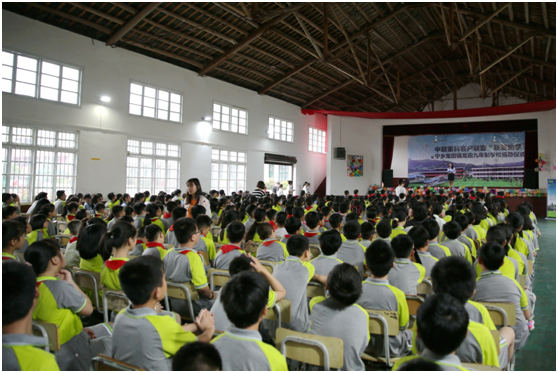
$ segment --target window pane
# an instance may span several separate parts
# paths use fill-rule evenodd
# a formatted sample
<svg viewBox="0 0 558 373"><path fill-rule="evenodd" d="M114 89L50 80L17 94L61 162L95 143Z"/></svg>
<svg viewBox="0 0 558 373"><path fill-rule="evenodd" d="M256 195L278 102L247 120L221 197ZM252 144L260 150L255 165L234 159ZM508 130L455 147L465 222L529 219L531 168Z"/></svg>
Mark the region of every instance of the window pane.
<svg viewBox="0 0 558 373"><path fill-rule="evenodd" d="M51 88L55 88L55 89L59 88L59 78L54 76L46 75L42 75L41 80L41 86L43 86Z"/></svg>
<svg viewBox="0 0 558 373"><path fill-rule="evenodd" d="M155 98L156 96L156 89L149 87L144 87L144 95L147 97L151 98Z"/></svg>
<svg viewBox="0 0 558 373"><path fill-rule="evenodd" d="M12 142L18 144L31 145L33 144L33 140L32 135L33 131L31 128L13 127L12 128Z"/></svg>
<svg viewBox="0 0 558 373"><path fill-rule="evenodd" d="M12 91L12 80L2 79L2 92L6 92L11 93Z"/></svg>
<svg viewBox="0 0 558 373"><path fill-rule="evenodd" d="M181 103L181 95L175 94L176 93L171 93L170 98L171 98L171 102L179 104Z"/></svg>
<svg viewBox="0 0 558 373"><path fill-rule="evenodd" d="M58 135L58 147L67 148L76 148L76 135L73 133L63 132L59 132Z"/></svg>
<svg viewBox="0 0 558 373"><path fill-rule="evenodd" d="M79 70L72 68L64 66L63 69L63 73L62 71L63 78L74 80L76 81L79 80Z"/></svg>
<svg viewBox="0 0 558 373"><path fill-rule="evenodd" d="M40 98L54 101L58 101L58 93L59 91L57 89L42 87L40 89Z"/></svg>
<svg viewBox="0 0 558 373"><path fill-rule="evenodd" d="M2 51L2 64L6 65L13 66L13 61L14 57L13 53Z"/></svg>
<svg viewBox="0 0 558 373"><path fill-rule="evenodd" d="M36 82L36 75L38 75L34 72L29 71L20 69L17 69L16 74L16 81L21 82L33 84L37 83Z"/></svg>
<svg viewBox="0 0 558 373"><path fill-rule="evenodd" d="M143 112L143 116L154 118L155 116L155 109L151 108L144 107Z"/></svg>
<svg viewBox="0 0 558 373"><path fill-rule="evenodd" d="M146 142L142 141L140 150L141 154L150 155L154 154L153 153L153 143L149 142Z"/></svg>
<svg viewBox="0 0 558 373"><path fill-rule="evenodd" d="M17 55L17 67L19 68L28 70L33 71L37 71L37 61L36 59L23 56L19 55L18 57Z"/></svg>
<svg viewBox="0 0 558 373"><path fill-rule="evenodd" d="M135 94L142 95L143 93L143 86L133 83L131 83L130 88L130 92Z"/></svg>
<svg viewBox="0 0 558 373"><path fill-rule="evenodd" d="M169 119L172 121L179 122L180 122L180 114L171 112L170 115Z"/></svg>
<svg viewBox="0 0 558 373"><path fill-rule="evenodd" d="M3 65L2 68L2 77L6 79L12 79L13 69L13 68L9 66Z"/></svg>
<svg viewBox="0 0 558 373"><path fill-rule="evenodd" d="M62 79L62 89L65 90L73 92L78 92L78 82L76 81L66 79Z"/></svg>
<svg viewBox="0 0 558 373"><path fill-rule="evenodd" d="M156 155L161 156L166 156L167 154L166 148L167 148L166 144L157 143L156 146Z"/></svg>
<svg viewBox="0 0 558 373"><path fill-rule="evenodd" d="M61 94L61 99L59 99L63 102L73 104L78 104L78 94L65 91L62 91Z"/></svg>
<svg viewBox="0 0 558 373"><path fill-rule="evenodd" d="M169 92L163 90L159 90L159 100L169 101Z"/></svg>
<svg viewBox="0 0 558 373"><path fill-rule="evenodd" d="M129 113L135 115L141 115L141 106L130 104L129 109Z"/></svg>
<svg viewBox="0 0 558 373"><path fill-rule="evenodd" d="M52 131L38 130L37 139L37 145L42 146L54 147L55 146L56 132Z"/></svg>
<svg viewBox="0 0 558 373"><path fill-rule="evenodd" d="M2 143L8 142L9 140L9 127L5 126L2 126Z"/></svg>
<svg viewBox="0 0 558 373"><path fill-rule="evenodd" d="M42 63L42 69L41 69L43 74L48 74L57 77L60 75L60 66L55 64L44 61Z"/></svg>
<svg viewBox="0 0 558 373"><path fill-rule="evenodd" d="M35 85L18 82L16 82L15 92L16 94L28 96L33 97L35 96Z"/></svg>

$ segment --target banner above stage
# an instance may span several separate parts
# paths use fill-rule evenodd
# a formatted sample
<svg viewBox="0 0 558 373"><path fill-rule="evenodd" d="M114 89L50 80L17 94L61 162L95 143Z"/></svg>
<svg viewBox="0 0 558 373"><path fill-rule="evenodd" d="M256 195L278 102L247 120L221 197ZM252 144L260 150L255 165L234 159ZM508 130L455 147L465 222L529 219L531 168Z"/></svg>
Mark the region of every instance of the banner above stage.
<svg viewBox="0 0 558 373"><path fill-rule="evenodd" d="M408 139L408 169L410 186L422 185L429 186L448 186L448 169L451 162L456 171L454 187L522 187L524 174L525 140L525 132L513 132L515 133L442 135L414 136Z"/></svg>

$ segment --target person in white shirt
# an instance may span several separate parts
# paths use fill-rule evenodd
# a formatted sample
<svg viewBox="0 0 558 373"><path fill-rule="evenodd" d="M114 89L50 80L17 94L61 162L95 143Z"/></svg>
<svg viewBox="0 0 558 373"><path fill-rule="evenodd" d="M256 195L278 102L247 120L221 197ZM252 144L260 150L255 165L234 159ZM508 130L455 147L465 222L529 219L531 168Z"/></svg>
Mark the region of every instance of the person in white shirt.
<svg viewBox="0 0 558 373"><path fill-rule="evenodd" d="M448 170L447 168L448 176L448 181L450 189L452 189L454 184L454 181L456 170L454 167L453 163L449 163Z"/></svg>
<svg viewBox="0 0 558 373"><path fill-rule="evenodd" d="M288 194L292 195L294 192L293 181L288 181L287 191L287 195Z"/></svg>
<svg viewBox="0 0 558 373"><path fill-rule="evenodd" d="M407 193L407 192L404 186L405 182L405 180L404 179L400 179L399 182L399 184L395 190L395 195L398 197L400 197L400 194L402 194L406 195Z"/></svg>
<svg viewBox="0 0 558 373"><path fill-rule="evenodd" d="M283 195L283 186L280 184L278 187L277 192L276 190L276 194L279 198L280 197Z"/></svg>

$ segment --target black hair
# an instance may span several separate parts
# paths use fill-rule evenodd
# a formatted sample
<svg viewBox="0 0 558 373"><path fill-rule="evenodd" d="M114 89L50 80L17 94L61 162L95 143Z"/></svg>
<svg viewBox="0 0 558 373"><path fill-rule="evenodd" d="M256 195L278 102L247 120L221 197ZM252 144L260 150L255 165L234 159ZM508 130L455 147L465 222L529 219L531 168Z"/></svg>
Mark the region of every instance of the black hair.
<svg viewBox="0 0 558 373"><path fill-rule="evenodd" d="M14 214L15 212L16 214L18 210L16 207L12 206L7 206L2 208L2 219L4 220L8 219L8 217Z"/></svg>
<svg viewBox="0 0 558 373"><path fill-rule="evenodd" d="M226 314L229 319L236 328L246 328L257 323L263 310L267 307L269 292L269 285L264 276L256 272L245 271L234 276L226 283L221 291L221 301Z"/></svg>
<svg viewBox="0 0 558 373"><path fill-rule="evenodd" d="M133 207L136 214L136 215L140 215L145 211L146 207L146 205L142 202L138 202L140 203L135 203Z"/></svg>
<svg viewBox="0 0 558 373"><path fill-rule="evenodd" d="M78 235L79 231L81 227L82 223L80 220L75 219L68 223L67 227L70 232L70 234L74 236Z"/></svg>
<svg viewBox="0 0 558 373"><path fill-rule="evenodd" d="M162 259L149 255L145 255L133 259L124 264L119 271L119 278L122 289L133 305L143 305L149 301L154 290L158 287L162 286L164 276Z"/></svg>
<svg viewBox="0 0 558 373"><path fill-rule="evenodd" d="M431 211L433 215L440 215L443 211L443 207L442 205L438 203L434 203L433 205L432 203Z"/></svg>
<svg viewBox="0 0 558 373"><path fill-rule="evenodd" d="M270 238L273 232L273 227L268 223L263 223L258 225L257 229L257 233L261 240L266 240L264 239Z"/></svg>
<svg viewBox="0 0 558 373"><path fill-rule="evenodd" d="M31 225L32 230L39 230L44 228L44 225L47 220L47 216L40 214L32 216L29 220L29 224Z"/></svg>
<svg viewBox="0 0 558 373"><path fill-rule="evenodd" d="M194 195L193 196L186 192L186 196L185 203L186 205L190 204L192 199L194 199L199 202L201 195L202 197L203 193L200 182L198 178L192 178L188 180L187 179L186 185L191 184L192 184L196 187L196 191Z"/></svg>
<svg viewBox="0 0 558 373"><path fill-rule="evenodd" d="M349 306L355 303L360 297L362 293L362 278L354 266L347 263L341 263L332 268L328 276L327 283L327 287L331 297L343 305Z"/></svg>
<svg viewBox="0 0 558 373"><path fill-rule="evenodd" d="M339 212L342 214L347 213L347 212L349 209L349 204L346 202L341 202L339 206Z"/></svg>
<svg viewBox="0 0 558 373"><path fill-rule="evenodd" d="M301 227L301 220L293 216L285 220L285 227L286 231L291 235L294 235Z"/></svg>
<svg viewBox="0 0 558 373"><path fill-rule="evenodd" d="M443 257L436 263L431 272L431 279L434 293L438 294L443 293L451 295L464 305L473 295L476 285L476 272L469 262L464 257L456 256Z"/></svg>
<svg viewBox="0 0 558 373"><path fill-rule="evenodd" d="M203 229L207 228L211 228L213 222L212 221L210 216L206 215L201 215L196 218L196 225L200 231Z"/></svg>
<svg viewBox="0 0 558 373"><path fill-rule="evenodd" d="M82 220L87 218L87 211L84 209L78 209L78 211L76 212L74 220Z"/></svg>
<svg viewBox="0 0 558 373"><path fill-rule="evenodd" d="M185 244L189 242L192 237L193 237L197 230L196 224L194 219L190 218L182 218L175 221L173 230L177 241L180 244Z"/></svg>
<svg viewBox="0 0 558 373"><path fill-rule="evenodd" d="M482 262L482 265L488 270L494 271L499 269L503 262L506 252L504 248L500 245L496 243L492 242L488 242L481 246L479 250L479 256Z"/></svg>
<svg viewBox="0 0 558 373"><path fill-rule="evenodd" d="M173 209L172 213L171 213L173 221L177 221L178 219L186 217L187 211L185 208L181 207L175 207L177 208Z"/></svg>
<svg viewBox="0 0 558 373"><path fill-rule="evenodd" d="M259 208L255 210L254 215L254 222L250 227L246 233L246 239L247 241L252 240L254 240L254 238L258 228L258 226L265 222L266 216L266 211L263 209ZM233 242L239 242L237 241L230 241Z"/></svg>
<svg viewBox="0 0 558 373"><path fill-rule="evenodd" d="M229 273L231 277L239 273L246 271L255 271L253 267L252 268L251 263L253 263L252 259L249 257L244 255L240 255L240 256L235 257L231 262L229 266Z"/></svg>
<svg viewBox="0 0 558 373"><path fill-rule="evenodd" d="M408 233L408 236L412 239L415 250L421 249L422 248L428 245L429 239L429 235L427 231L422 227L420 226L415 226L417 227L413 227Z"/></svg>
<svg viewBox="0 0 558 373"><path fill-rule="evenodd" d="M391 240L391 246L395 254L396 258L408 258L411 254L414 247L413 240L407 235L402 234L395 237Z"/></svg>
<svg viewBox="0 0 558 373"><path fill-rule="evenodd" d="M49 239L44 239L33 242L24 252L24 257L25 261L29 263L32 267L37 277L48 269L48 265L51 259L56 256L62 257L58 243L56 241Z"/></svg>
<svg viewBox="0 0 558 373"><path fill-rule="evenodd" d="M151 242L154 242L159 236L161 232L162 234L162 229L157 225L153 224L149 224L151 225L146 226L144 230L146 239Z"/></svg>
<svg viewBox="0 0 558 373"><path fill-rule="evenodd" d="M294 235L288 239L286 244L288 253L293 256L300 257L309 249L309 241L307 237L300 235Z"/></svg>
<svg viewBox="0 0 558 373"><path fill-rule="evenodd" d="M130 238L134 239L136 236L136 230L134 226L128 223L118 221L112 226L110 231L104 234L99 244L99 253L105 262L107 260L112 256L113 249L121 247L127 243Z"/></svg>
<svg viewBox="0 0 558 373"><path fill-rule="evenodd" d="M292 213L293 217L295 217L302 220L302 219L305 215L304 214L304 209L301 207L294 207Z"/></svg>
<svg viewBox="0 0 558 373"><path fill-rule="evenodd" d="M368 220L372 220L376 218L377 216L377 210L373 207L371 206L366 209L366 215Z"/></svg>
<svg viewBox="0 0 558 373"><path fill-rule="evenodd" d="M443 231L447 238L453 240L457 239L461 234L462 230L460 225L456 222L452 221L443 225Z"/></svg>
<svg viewBox="0 0 558 373"><path fill-rule="evenodd" d="M157 204L155 203L150 203L150 204L146 206L146 213L144 219L144 225L146 226L152 223L152 219L158 218L160 217L157 212L163 209Z"/></svg>
<svg viewBox="0 0 558 373"><path fill-rule="evenodd" d="M320 248L323 254L328 256L333 255L337 252L342 244L342 240L341 235L337 230L329 230L324 232L318 237Z"/></svg>
<svg viewBox="0 0 558 373"><path fill-rule="evenodd" d="M168 201L166 204L166 206L167 212L172 214L172 211L179 205L176 202L172 201Z"/></svg>
<svg viewBox="0 0 558 373"><path fill-rule="evenodd" d="M370 240L370 239L375 233L376 232L375 227L372 223L368 222L365 222L360 225L361 227L361 238L364 240Z"/></svg>
<svg viewBox="0 0 558 373"><path fill-rule="evenodd" d="M114 217L115 217L121 213L125 212L124 211L124 207L117 205L118 206L113 206L111 210L111 216ZM110 218L109 216L109 220L111 220Z"/></svg>
<svg viewBox="0 0 558 373"><path fill-rule="evenodd" d="M313 229L319 228L318 227L320 221L318 212L314 211L309 211L305 216L305 221L308 228Z"/></svg>
<svg viewBox="0 0 558 373"><path fill-rule="evenodd" d="M356 240L360 234L361 233L361 229L360 225L357 221L353 220L346 223L343 227L343 233L346 238L352 240Z"/></svg>
<svg viewBox="0 0 558 373"><path fill-rule="evenodd" d="M459 215L455 215L452 219L452 221L458 223L461 228L461 230L462 232L466 230L469 224L469 220L467 216L463 214L457 214Z"/></svg>
<svg viewBox="0 0 558 373"><path fill-rule="evenodd" d="M63 190L58 190L56 193L56 195L58 199L62 197L65 193L65 191Z"/></svg>
<svg viewBox="0 0 558 373"><path fill-rule="evenodd" d="M27 316L32 308L36 292L36 276L32 268L27 265L14 261L10 260L2 263L2 269L3 279L2 284L3 288L2 293L2 325L5 326L20 320Z"/></svg>
<svg viewBox="0 0 558 373"><path fill-rule="evenodd" d="M48 217L48 215L55 211L55 208L53 204L49 203L50 204L45 204L40 208L39 213Z"/></svg>
<svg viewBox="0 0 558 373"><path fill-rule="evenodd" d="M40 213L40 209L41 211L42 206L51 204L49 200L45 198L41 198L43 199L38 200L36 205L33 211L33 215L41 214Z"/></svg>
<svg viewBox="0 0 558 373"><path fill-rule="evenodd" d="M438 235L440 231L440 228L436 220L432 218L431 218L422 222L421 226L428 232L429 236L429 240L433 240L433 239L437 238Z"/></svg>
<svg viewBox="0 0 558 373"><path fill-rule="evenodd" d="M87 225L84 229L80 231L77 242L76 248L79 253L81 258L88 260L95 258L99 253L99 245L101 241L103 236L107 231L106 225L96 224L91 224L87 223Z"/></svg>
<svg viewBox="0 0 558 373"><path fill-rule="evenodd" d="M134 224L134 219L130 216L125 215L118 219L119 222L124 222L132 224Z"/></svg>
<svg viewBox="0 0 558 373"><path fill-rule="evenodd" d="M269 221L273 221L275 219L278 212L275 209L271 208L266 212L266 216Z"/></svg>
<svg viewBox="0 0 558 373"><path fill-rule="evenodd" d="M503 246L505 241L506 241L506 231L503 225L499 224L494 226L493 226L488 229L486 237L487 242L494 242L502 246Z"/></svg>
<svg viewBox="0 0 558 373"><path fill-rule="evenodd" d="M377 233L380 238L389 238L392 232L392 227L389 218L382 218L382 220L377 224L375 228Z"/></svg>
<svg viewBox="0 0 558 373"><path fill-rule="evenodd" d="M426 347L437 355L447 355L457 350L467 335L469 320L469 316L463 305L456 299L450 295L446 294L434 294L427 297L425 301L418 309L416 322L418 334Z"/></svg>
<svg viewBox="0 0 558 373"><path fill-rule="evenodd" d="M16 221L9 220L2 222L2 237L3 235L2 244L3 249L9 246L12 240L18 240L25 234L25 230L22 226L22 224Z"/></svg>
<svg viewBox="0 0 558 373"><path fill-rule="evenodd" d="M392 223L392 227L393 229L397 227L399 223L404 222L407 218L407 213L405 209L401 208L397 208L392 214L392 218L393 222Z"/></svg>
<svg viewBox="0 0 558 373"><path fill-rule="evenodd" d="M104 204L100 202L100 203L95 204L95 208L94 206L96 212L97 212L105 210L105 204Z"/></svg>
<svg viewBox="0 0 558 373"><path fill-rule="evenodd" d="M200 342L194 342L192 343L187 343L179 349L173 357L172 362L172 371L222 371L222 362L221 357L217 349L212 344Z"/></svg>
<svg viewBox="0 0 558 373"><path fill-rule="evenodd" d="M12 195L9 193L2 193L2 201L3 203L7 201L12 198Z"/></svg>
<svg viewBox="0 0 558 373"><path fill-rule="evenodd" d="M284 212L282 211L277 213L275 220L278 225L285 226L285 223L287 219L287 214Z"/></svg>
<svg viewBox="0 0 558 373"><path fill-rule="evenodd" d="M192 218L195 220L199 216L207 213L206 209L204 206L200 205L194 205L196 206L192 206L191 211Z"/></svg>
<svg viewBox="0 0 558 373"><path fill-rule="evenodd" d="M391 247L389 243L383 240L374 240L367 249L365 253L366 266L371 272L375 277L382 277L386 276L393 267L393 263L395 259L395 254Z"/></svg>
<svg viewBox="0 0 558 373"><path fill-rule="evenodd" d="M487 214L487 212L483 205L479 202L474 202L471 207L470 211L474 214L475 218L475 220L474 225L478 225L486 218Z"/></svg>
<svg viewBox="0 0 558 373"><path fill-rule="evenodd" d="M422 372L429 371L444 371L439 365L434 362L417 356L417 358L411 360L401 364L397 370L400 371L418 371Z"/></svg>
<svg viewBox="0 0 558 373"><path fill-rule="evenodd" d="M337 229L340 228L343 222L343 217L341 214L335 213L330 216L329 221L330 224L333 229Z"/></svg>
<svg viewBox="0 0 558 373"><path fill-rule="evenodd" d="M236 243L241 242L244 238L244 237L246 230L244 225L240 222L235 221L228 225L226 229L226 234L228 239L230 243Z"/></svg>

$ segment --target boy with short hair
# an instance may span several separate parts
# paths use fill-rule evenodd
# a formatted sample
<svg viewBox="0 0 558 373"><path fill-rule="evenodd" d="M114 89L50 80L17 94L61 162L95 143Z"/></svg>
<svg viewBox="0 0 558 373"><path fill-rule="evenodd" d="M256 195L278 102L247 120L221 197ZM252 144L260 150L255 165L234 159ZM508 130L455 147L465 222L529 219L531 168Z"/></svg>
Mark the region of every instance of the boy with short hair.
<svg viewBox="0 0 558 373"><path fill-rule="evenodd" d="M2 264L3 289L2 294L2 371L35 371L42 370L59 371L54 355L38 347L45 345L43 338L34 336L32 330L32 316L38 300L38 294L36 288L36 278L32 268L26 265L12 261L7 261Z"/></svg>
<svg viewBox="0 0 558 373"><path fill-rule="evenodd" d="M287 218L287 214L284 212L278 212L275 219L277 226L275 230L275 233L277 237L281 237L282 238L287 234L288 234L287 230L285 229L285 225Z"/></svg>
<svg viewBox="0 0 558 373"><path fill-rule="evenodd" d="M9 206L7 206L2 208L2 221L10 220L18 216L18 211L16 207L7 205Z"/></svg>
<svg viewBox="0 0 558 373"><path fill-rule="evenodd" d="M64 253L64 257L67 265L72 268L75 267L79 267L79 265L81 258L77 249L77 242L78 236L82 223L81 221L75 219L69 222L67 227L72 237L67 245Z"/></svg>
<svg viewBox="0 0 558 373"><path fill-rule="evenodd" d="M25 235L22 224L14 220L2 221L2 234L3 238L2 243L2 261L14 260L19 262L19 258L14 254L15 251L21 249L25 242L26 242Z"/></svg>
<svg viewBox="0 0 558 373"><path fill-rule="evenodd" d="M139 203L134 204L133 208L136 215L134 218L134 226L138 231L143 225L146 209L146 205L141 202Z"/></svg>
<svg viewBox="0 0 558 373"><path fill-rule="evenodd" d="M137 229L136 244L133 250L128 254L131 256L141 256L147 248L147 239L145 229L146 231L146 227L141 227L138 231ZM159 229L161 228L157 226ZM151 225L155 226L154 224Z"/></svg>
<svg viewBox="0 0 558 373"><path fill-rule="evenodd" d="M300 219L293 217L289 217L285 222L285 228L287 232L281 242L286 244L288 241L290 237L300 234L300 230L302 225Z"/></svg>
<svg viewBox="0 0 558 373"><path fill-rule="evenodd" d="M486 238L487 242L491 242L496 243L503 247L506 254L503 260L503 264L501 265L499 269L502 274L503 275L515 281L519 281L519 271L518 262L514 259L507 256L509 249L507 243L505 229L501 226L494 226L488 229ZM477 277L481 275L482 270L477 260L475 263L475 267L477 275Z"/></svg>
<svg viewBox="0 0 558 373"><path fill-rule="evenodd" d="M399 326L400 330L398 335L389 337L390 341L390 345L389 350L390 356L403 356L407 354L408 350L408 345L412 338L412 331L407 329L409 321L409 311L404 292L388 283L388 275L394 266L395 255L389 244L381 240L377 240L372 243L370 247L366 250L366 265L372 276L368 278L363 282L363 288L362 295L357 303L365 309L393 311L397 311L399 315ZM374 335L371 339L368 352L378 356L386 356L383 336L378 336Z"/></svg>
<svg viewBox="0 0 558 373"><path fill-rule="evenodd" d="M425 276L425 268L420 264L412 262L410 258L414 256L413 241L408 235L398 235L390 242L395 255L394 268L389 272L388 279L390 285L397 287L406 294L411 295L417 295L417 286L421 283Z"/></svg>
<svg viewBox="0 0 558 373"><path fill-rule="evenodd" d="M340 338L343 342L343 365L342 370L351 371L359 370L364 371L365 367L361 357L367 346L370 339L369 328L369 315L362 307L355 303L362 294L362 278L352 265L346 263L336 265L328 276L327 287L329 294L328 298L323 296L315 297L310 301L311 319L311 327L310 332L317 335Z"/></svg>
<svg viewBox="0 0 558 373"><path fill-rule="evenodd" d="M64 211L65 202L66 198L66 195L64 190L59 190L55 193L57 198L54 204L56 213L58 215L62 215Z"/></svg>
<svg viewBox="0 0 558 373"><path fill-rule="evenodd" d="M254 224L255 221L254 216L254 212L256 211L257 207L256 205L249 205L246 209L245 211L248 216L248 220L244 223L245 227L245 229L247 232L250 228L252 224Z"/></svg>
<svg viewBox="0 0 558 373"><path fill-rule="evenodd" d="M108 222L107 227L107 231L111 231L112 226L123 216L125 215L123 206L118 205L116 205L112 207L111 212L113 216L113 219Z"/></svg>
<svg viewBox="0 0 558 373"><path fill-rule="evenodd" d="M323 208L322 206L321 212L323 216L324 223L323 226L326 230L330 230L332 228L329 221L331 214L332 211L330 207L328 206L324 206Z"/></svg>
<svg viewBox="0 0 558 373"><path fill-rule="evenodd" d="M467 229L465 231L465 235L470 238L474 240L480 238L477 233L477 231L473 228L475 221L475 214L474 214L470 211L466 211L464 215L468 218L469 221Z"/></svg>
<svg viewBox="0 0 558 373"><path fill-rule="evenodd" d="M466 245L458 240L461 234L462 230L460 225L456 222L452 221L443 225L443 229L444 233L447 238L443 243L450 251L452 256L459 256L464 257L472 264L473 261L471 253Z"/></svg>
<svg viewBox="0 0 558 373"><path fill-rule="evenodd" d="M172 215L172 211L176 208L178 207L178 203L174 201L168 201L166 205L166 211L163 216L164 217L160 220L164 223L163 224L166 232L172 226L174 222Z"/></svg>
<svg viewBox="0 0 558 373"><path fill-rule="evenodd" d="M200 232L200 239L196 245L194 246L194 250L201 252L207 252L210 263L214 261L216 256L216 250L214 241L210 230L213 223L210 216L206 215L199 215L196 220L196 224Z"/></svg>
<svg viewBox="0 0 558 373"><path fill-rule="evenodd" d="M367 248L370 246L373 240L373 237L375 233L375 225L367 221L366 221L361 224L361 238L360 244Z"/></svg>
<svg viewBox="0 0 558 373"><path fill-rule="evenodd" d="M199 342L194 342L192 343L188 343L181 347L176 353L173 358L172 367L172 371L222 371L222 360L219 353L215 347L211 344Z"/></svg>
<svg viewBox="0 0 558 373"><path fill-rule="evenodd" d="M341 235L342 241L345 242L346 238L342 232L343 230L344 221L344 217L338 213L337 213L330 215L329 221L330 227L331 225L331 230L337 230Z"/></svg>
<svg viewBox="0 0 558 373"><path fill-rule="evenodd" d="M408 233L409 237L413 240L413 244L416 256L417 254L420 259L420 262L425 269L425 277L429 277L432 269L438 261L437 257L432 256L430 252L428 252L429 236L428 232L424 228L417 226L411 229Z"/></svg>
<svg viewBox="0 0 558 373"><path fill-rule="evenodd" d="M174 233L174 222L175 222L179 219L186 217L187 211L185 208L181 207L176 207L173 211L172 213L173 225L170 226L165 237L165 242L169 244L170 245L178 246L178 242L176 240Z"/></svg>
<svg viewBox="0 0 558 373"><path fill-rule="evenodd" d="M343 232L346 238L346 241L342 243L336 255L342 262L357 266L359 274L363 276L364 256L366 250L365 246L361 245L358 241L361 231L361 227L355 219L346 223L343 228Z"/></svg>
<svg viewBox="0 0 558 373"><path fill-rule="evenodd" d="M164 299L167 289L163 264L161 260L151 256L143 256L128 261L120 270L119 277L122 289L132 304L120 312L115 321L114 326L112 357L127 364L134 365L146 370L170 370L173 356L184 344L197 341L208 343L214 334L214 327L213 316L208 310L202 310L193 324L180 325L180 320L174 313L161 311L160 301ZM193 333L198 331L203 333L197 337Z"/></svg>
<svg viewBox="0 0 558 373"><path fill-rule="evenodd" d="M97 203L95 206L95 217L99 218L103 220L107 223L105 213L105 205L102 203Z"/></svg>
<svg viewBox="0 0 558 373"><path fill-rule="evenodd" d="M383 240L389 243L392 239L391 240L392 227L389 219L382 218L382 220L378 223L377 224L375 228L378 239Z"/></svg>
<svg viewBox="0 0 558 373"><path fill-rule="evenodd" d="M144 250L141 255L148 255L155 256L162 260L167 253L167 247L164 246L164 235L163 231L159 225L151 224L143 228L145 233L145 237L147 242Z"/></svg>
<svg viewBox="0 0 558 373"><path fill-rule="evenodd" d="M428 252L434 257L440 259L447 256L451 256L450 250L445 246L438 244L438 235L440 231L439 226L435 219L430 218L423 221L421 225L428 233L429 237Z"/></svg>
<svg viewBox="0 0 558 373"><path fill-rule="evenodd" d="M473 257L477 257L476 248L473 240L466 235L465 233L469 225L469 220L465 214L459 214L453 217L452 221L458 223L461 229L461 233L457 240L462 243L466 245Z"/></svg>
<svg viewBox="0 0 558 373"><path fill-rule="evenodd" d="M256 257L260 260L270 261L275 262L282 262L289 255L286 246L286 244L277 240L275 232L272 226L268 223L261 223L257 228L257 233L263 241L261 245L257 249Z"/></svg>
<svg viewBox="0 0 558 373"><path fill-rule="evenodd" d="M310 244L319 245L319 238L320 234L319 227L319 221L320 221L318 212L314 211L309 211L305 216L305 220L308 230L304 232L304 236L308 238Z"/></svg>
<svg viewBox="0 0 558 373"><path fill-rule="evenodd" d="M216 254L214 264L216 269L223 269L228 270L231 262L234 258L241 255L245 253L241 246L241 244L245 237L245 226L241 223L236 221L228 225L226 229L226 235L230 243L221 247L220 251Z"/></svg>
<svg viewBox="0 0 558 373"><path fill-rule="evenodd" d="M344 262L335 256L342 244L341 234L335 230L330 230L323 233L319 237L319 242L322 255L319 256L311 260L311 264L315 267L315 273L322 275L327 276L335 266Z"/></svg>

